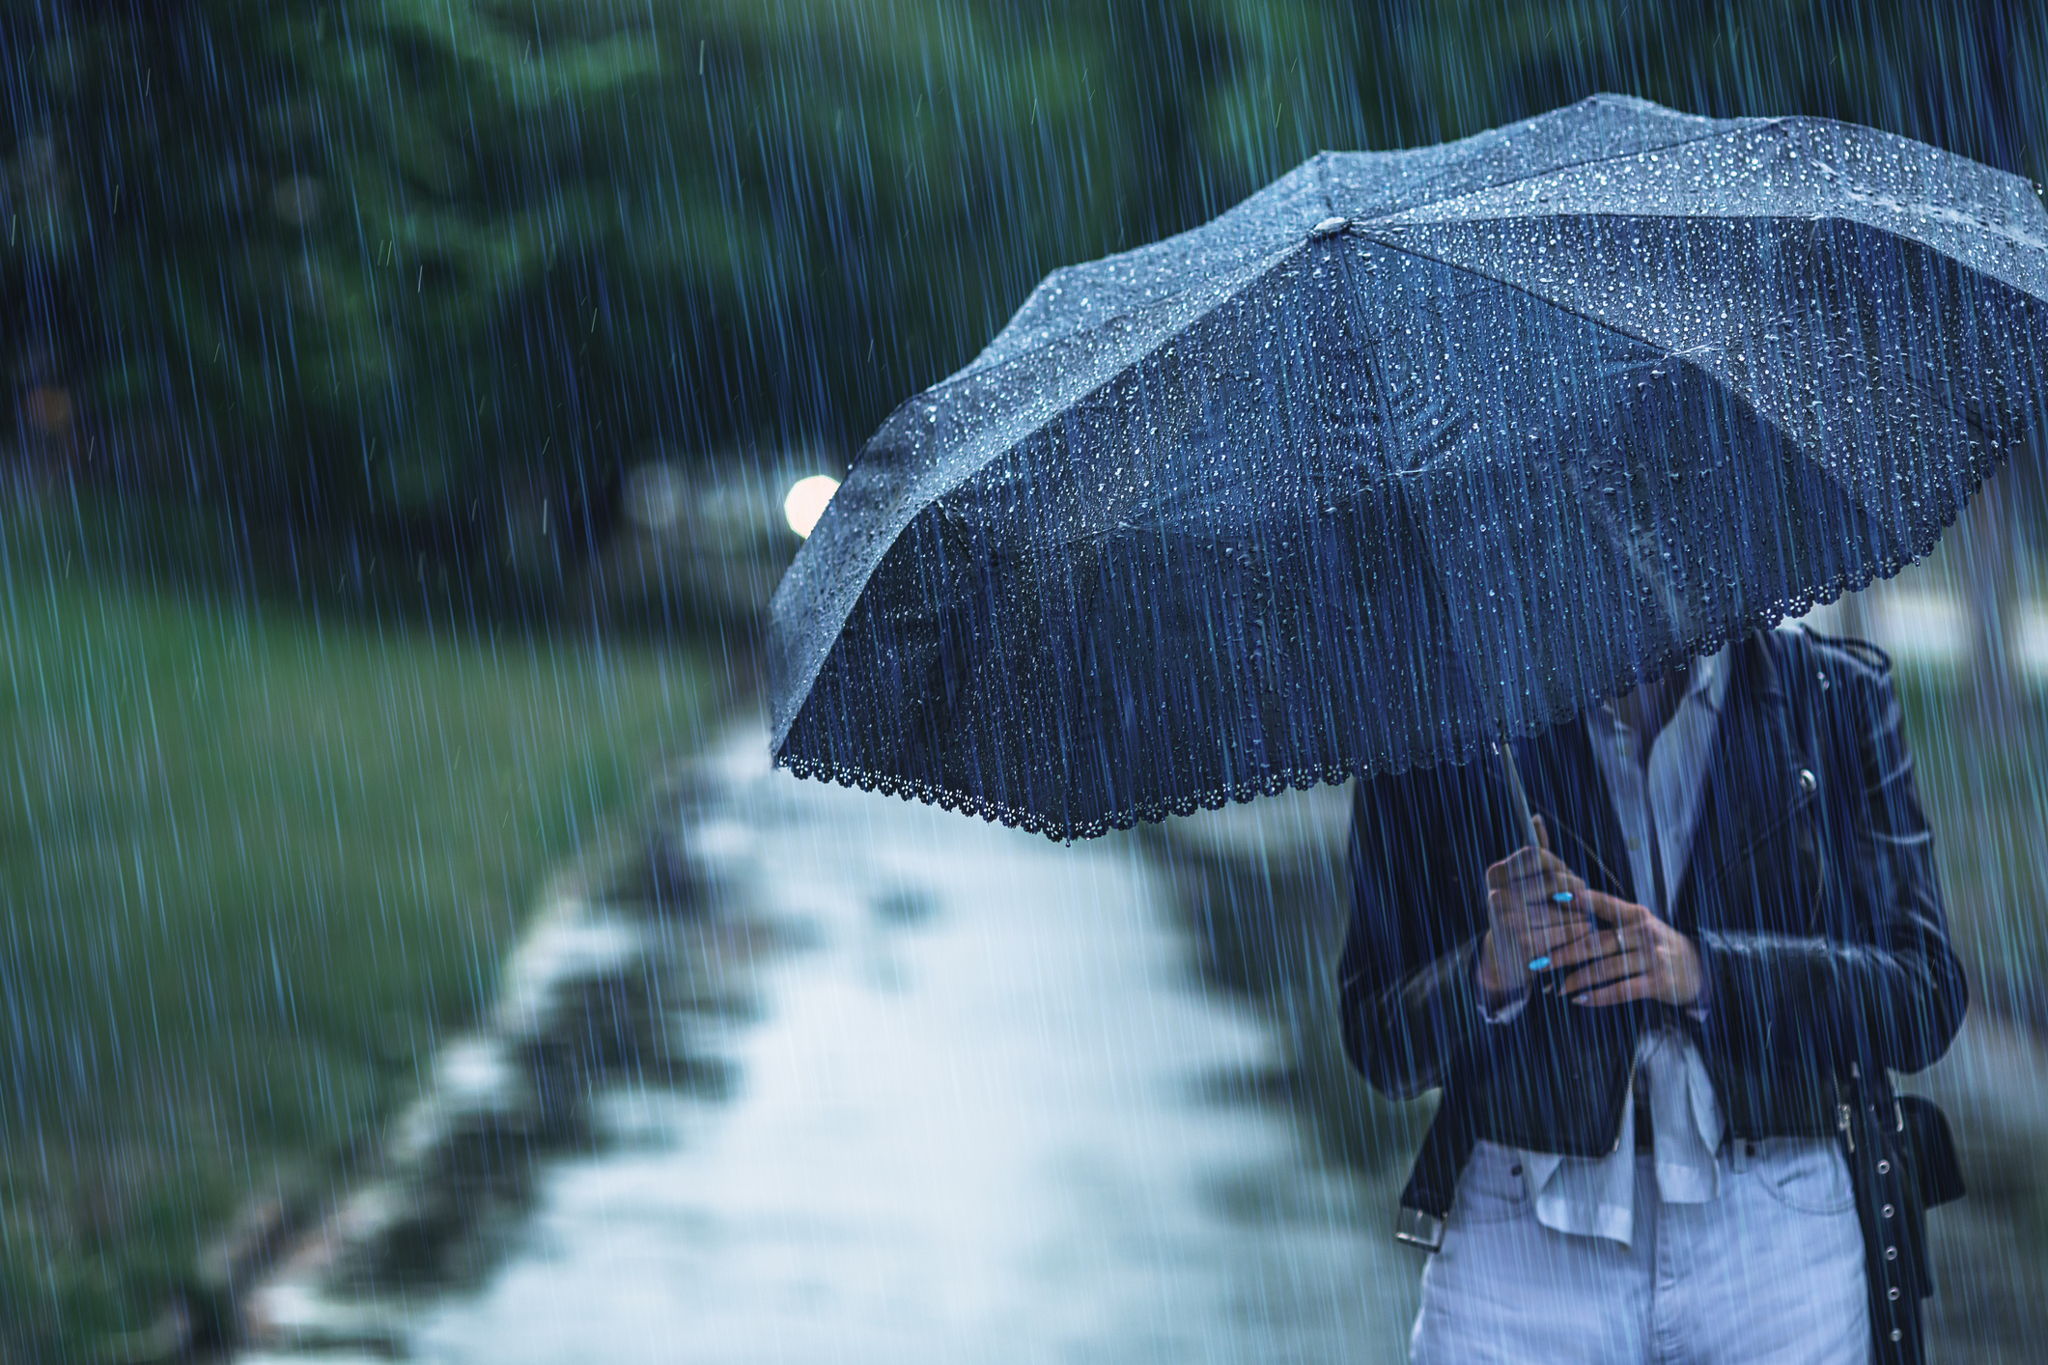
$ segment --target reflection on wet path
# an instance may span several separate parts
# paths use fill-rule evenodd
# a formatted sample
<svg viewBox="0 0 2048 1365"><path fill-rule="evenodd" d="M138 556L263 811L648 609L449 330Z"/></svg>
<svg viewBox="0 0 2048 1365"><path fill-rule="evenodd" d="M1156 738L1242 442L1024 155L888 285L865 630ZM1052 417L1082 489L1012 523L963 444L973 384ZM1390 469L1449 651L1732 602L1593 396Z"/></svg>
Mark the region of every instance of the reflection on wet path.
<svg viewBox="0 0 2048 1365"><path fill-rule="evenodd" d="M1364 1361L1401 1358L1416 1263L1388 1241L1384 1204L1315 1162L1285 1109L1229 1102L1233 1078L1271 1063L1272 1039L1194 979L1190 949L1137 845L1123 838L1069 848L899 801L795 782L734 756L721 771L735 804L703 841L754 880L765 912L810 923L816 941L768 970L760 1018L725 1026L738 1084L728 1100L617 1090L599 1107L613 1146L548 1168L515 1252L478 1295L448 1300L419 1318L407 1344L418 1359L498 1365L547 1362L1098 1361Z"/></svg>

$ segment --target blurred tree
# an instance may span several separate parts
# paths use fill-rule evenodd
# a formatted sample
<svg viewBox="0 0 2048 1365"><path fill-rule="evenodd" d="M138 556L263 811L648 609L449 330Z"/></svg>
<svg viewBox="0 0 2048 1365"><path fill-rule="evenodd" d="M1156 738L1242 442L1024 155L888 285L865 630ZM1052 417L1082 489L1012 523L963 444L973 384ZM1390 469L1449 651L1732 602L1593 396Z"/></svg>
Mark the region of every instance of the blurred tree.
<svg viewBox="0 0 2048 1365"><path fill-rule="evenodd" d="M9 238L5 276L17 354L59 357L97 473L229 506L276 534L345 530L366 550L449 551L472 568L546 573L599 535L620 467L646 449L694 451L745 439L852 438L898 397L962 359L1046 268L1146 238L1186 216L1157 190L1157 158L1187 157L1177 76L1145 89L1128 80L1156 25L1077 5L1031 13L997 2L896 9L812 3L653 4L624 0L344 0L304 7L245 0L72 0L5 17L9 190L25 229Z"/></svg>
<svg viewBox="0 0 2048 1365"><path fill-rule="evenodd" d="M507 5L351 0L316 7L196 0L189 3L58 4L12 18L7 51L17 145L48 148L57 165L34 209L49 226L14 272L53 281L29 316L34 348L64 356L100 473L218 501L250 515L284 515L278 530L393 524L424 510L443 537L504 552L506 511L534 486L555 495L555 526L573 545L592 479L602 480L608 462L581 458L605 439L611 388L585 386L568 313L593 311L555 271L611 231L602 200L610 164L576 115L658 74L658 53L605 0Z"/></svg>
<svg viewBox="0 0 2048 1365"><path fill-rule="evenodd" d="M0 15L6 254L0 262L20 423L50 416L54 368L77 450L97 469L234 507L269 527L345 530L390 560L430 551L542 578L603 534L621 467L656 451L672 459L744 442L853 444L899 400L967 360L1046 270L1193 225L1320 148L1401 145L1452 137L1612 88L1715 114L1804 110L1873 122L2037 175L2043 172L2045 18L2035 7L1772 0L1643 4L1472 0L1212 0L1107 6L1063 0L373 0L47 0Z"/></svg>

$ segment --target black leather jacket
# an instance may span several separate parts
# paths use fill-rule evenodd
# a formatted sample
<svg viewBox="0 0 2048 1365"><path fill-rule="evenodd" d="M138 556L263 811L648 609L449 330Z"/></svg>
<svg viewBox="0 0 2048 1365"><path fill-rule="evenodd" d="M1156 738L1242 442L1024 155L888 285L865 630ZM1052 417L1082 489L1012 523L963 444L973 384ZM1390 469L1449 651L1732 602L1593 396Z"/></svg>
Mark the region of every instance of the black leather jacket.
<svg viewBox="0 0 2048 1365"><path fill-rule="evenodd" d="M1931 847L1885 657L1873 647L1783 627L1739 639L1688 866L1670 917L1698 946L1706 979L1705 1021L1655 1003L1586 1009L1540 994L1509 1024L1484 1021L1474 979L1475 952L1486 925L1483 869L1519 844L1497 764L1423 770L1361 783L1355 799L1351 862L1353 917L1341 968L1342 1034L1353 1062L1379 1089L1401 1099L1441 1086L1474 1116L1478 1137L1581 1157L1614 1150L1638 1033L1655 1021L1687 1030L1699 1045L1733 1136L1833 1133L1839 1080L1853 1059L1908 1072L1930 1065L1950 1045L1966 1006L1966 985L1949 941ZM1548 821L1556 851L1594 887L1636 900L1620 831L1582 724L1569 722L1517 747L1532 807Z"/></svg>

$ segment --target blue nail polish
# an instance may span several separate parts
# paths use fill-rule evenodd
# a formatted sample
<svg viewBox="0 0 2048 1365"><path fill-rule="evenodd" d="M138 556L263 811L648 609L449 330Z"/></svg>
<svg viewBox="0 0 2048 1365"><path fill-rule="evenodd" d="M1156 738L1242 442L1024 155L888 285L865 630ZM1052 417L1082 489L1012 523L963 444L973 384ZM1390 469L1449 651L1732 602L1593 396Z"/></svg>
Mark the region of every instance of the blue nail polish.
<svg viewBox="0 0 2048 1365"><path fill-rule="evenodd" d="M1563 891L1552 894L1551 898L1553 902L1561 905L1570 904L1574 898L1574 894L1567 891Z"/></svg>
<svg viewBox="0 0 2048 1365"><path fill-rule="evenodd" d="M1527 965L1529 971L1542 971L1548 969L1551 964L1551 957L1544 955L1530 960Z"/></svg>

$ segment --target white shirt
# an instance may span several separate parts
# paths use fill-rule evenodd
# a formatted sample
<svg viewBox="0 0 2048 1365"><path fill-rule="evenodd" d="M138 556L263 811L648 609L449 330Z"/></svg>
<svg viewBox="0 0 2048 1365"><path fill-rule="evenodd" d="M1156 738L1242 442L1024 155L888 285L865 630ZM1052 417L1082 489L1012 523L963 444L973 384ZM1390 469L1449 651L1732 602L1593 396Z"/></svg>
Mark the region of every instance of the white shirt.
<svg viewBox="0 0 2048 1365"><path fill-rule="evenodd" d="M1653 857L1660 858L1667 896L1680 886L1697 824L1705 776L1728 687L1726 649L1693 664L1686 694L1644 755L1641 736L1623 722L1608 702L1590 710L1585 719L1592 751L1605 779L1630 859L1632 877L1640 902L1667 920L1671 906L1660 903ZM1651 1104L1655 1168L1660 1198L1667 1203L1702 1203L1718 1194L1718 1152L1725 1126L1705 1065L1689 1038L1669 1029L1650 1030L1639 1041L1634 1060ZM1606 1237L1628 1244L1633 1234L1636 1155L1633 1142L1635 1094L1632 1086L1623 1103L1620 1146L1603 1158L1575 1158L1526 1150L1517 1152L1538 1222L1563 1233ZM1526 995L1487 1015L1490 1022L1505 1023L1526 1005Z"/></svg>

